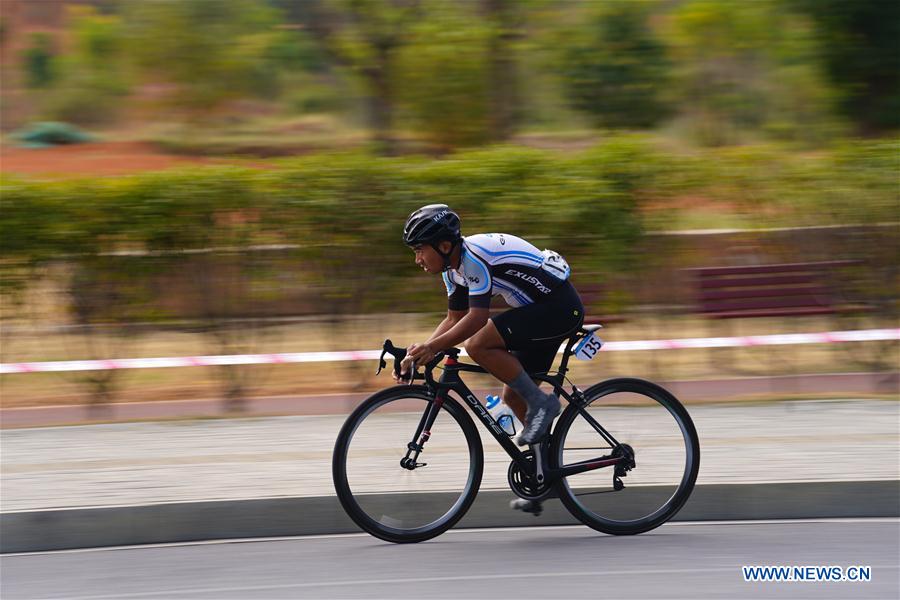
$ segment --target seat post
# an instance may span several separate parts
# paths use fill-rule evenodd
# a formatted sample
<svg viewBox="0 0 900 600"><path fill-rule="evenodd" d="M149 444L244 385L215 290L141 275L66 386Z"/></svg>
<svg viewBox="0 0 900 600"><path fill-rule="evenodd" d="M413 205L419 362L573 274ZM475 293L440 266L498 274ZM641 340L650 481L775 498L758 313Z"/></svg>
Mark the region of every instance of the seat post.
<svg viewBox="0 0 900 600"><path fill-rule="evenodd" d="M567 371L568 362L571 355L571 351L578 338L578 337L581 332L574 334L567 341L560 365L557 372L564 378Z"/></svg>
<svg viewBox="0 0 900 600"><path fill-rule="evenodd" d="M598 324L594 324L592 325L582 325L579 331L571 335L567 342L558 372L564 378L567 371L568 360L571 356L574 345L584 336L602 328L602 325Z"/></svg>

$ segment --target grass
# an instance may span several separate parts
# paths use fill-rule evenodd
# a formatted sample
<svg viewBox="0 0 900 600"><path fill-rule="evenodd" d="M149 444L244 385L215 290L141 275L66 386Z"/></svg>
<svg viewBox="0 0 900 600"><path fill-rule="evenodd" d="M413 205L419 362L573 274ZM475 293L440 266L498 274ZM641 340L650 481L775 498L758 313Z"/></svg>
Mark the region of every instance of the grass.
<svg viewBox="0 0 900 600"><path fill-rule="evenodd" d="M850 349L877 355L888 368L899 363L898 345L874 342L837 345L810 345L758 347L721 350L704 349L667 351L609 352L590 362L572 361L571 380L584 385L613 376L635 376L658 380L679 380L822 373L856 372L870 370L847 353ZM262 353L378 349L385 338L406 344L425 339L439 319L438 315L380 315L353 319L334 326L315 321L286 324L273 329L258 341L233 350L229 353ZM387 373L375 378L375 361L241 366L238 371L245 380L249 397L372 391L393 383ZM222 392L221 369L212 367L122 370L117 375L115 402L221 398ZM32 373L0 376L0 404L3 408L85 403L89 398L88 373ZM87 337L73 333L5 329L2 336L2 362L87 359ZM195 333L155 332L133 338L123 344L110 335L94 340L98 358L181 356L223 353L210 346L208 340ZM695 317L663 315L638 317L600 332L605 341L720 336L727 332L711 330L711 324ZM757 319L735 324L733 334L742 335L822 331L835 328L834 322L818 319ZM465 379L472 389L496 389L499 384L488 375L474 375Z"/></svg>
<svg viewBox="0 0 900 600"><path fill-rule="evenodd" d="M368 138L366 131L345 124L328 115L313 115L292 119L255 119L221 128L201 128L192 131L183 127L171 128L161 128L143 133L144 139L152 142L163 151L175 154L195 156L245 156L261 158L290 156L299 154L357 147L365 144Z"/></svg>
<svg viewBox="0 0 900 600"><path fill-rule="evenodd" d="M751 215L743 214L729 210L710 210L711 207L699 207L690 209L676 210L658 210L644 213L644 224L648 231L659 232L693 231L706 230L739 229L751 229L773 224L769 221L763 222Z"/></svg>

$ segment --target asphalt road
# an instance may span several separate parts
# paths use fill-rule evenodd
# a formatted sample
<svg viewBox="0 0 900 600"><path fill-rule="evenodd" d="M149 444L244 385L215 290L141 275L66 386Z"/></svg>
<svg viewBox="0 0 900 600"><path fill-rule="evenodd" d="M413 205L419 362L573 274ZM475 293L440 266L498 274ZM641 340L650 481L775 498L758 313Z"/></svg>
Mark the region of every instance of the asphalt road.
<svg viewBox="0 0 900 600"><path fill-rule="evenodd" d="M217 599L234 598L589 598L900 598L900 522L896 519L851 520L669 524L647 534L631 537L609 537L583 527L558 527L452 531L432 541L415 545L392 545L362 534L251 541L67 551L22 555L7 555L0 559L0 594L4 600L48 598L84 599L141 598ZM741 565L871 566L870 582L745 583Z"/></svg>

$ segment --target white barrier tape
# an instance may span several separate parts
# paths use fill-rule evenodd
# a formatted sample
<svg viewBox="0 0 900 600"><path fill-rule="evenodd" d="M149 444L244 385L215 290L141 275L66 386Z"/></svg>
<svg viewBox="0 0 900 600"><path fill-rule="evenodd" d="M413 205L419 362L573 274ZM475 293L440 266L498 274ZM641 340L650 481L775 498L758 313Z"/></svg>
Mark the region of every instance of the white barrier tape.
<svg viewBox="0 0 900 600"><path fill-rule="evenodd" d="M267 364L377 360L381 354L380 350L368 351L307 352L295 353L144 358L16 363L0 363L0 374L8 374L38 372L59 372L128 369ZM663 340L647 340L608 342L604 344L603 351L631 351L763 346L896 340L900 340L900 328L882 329L733 337L690 338Z"/></svg>

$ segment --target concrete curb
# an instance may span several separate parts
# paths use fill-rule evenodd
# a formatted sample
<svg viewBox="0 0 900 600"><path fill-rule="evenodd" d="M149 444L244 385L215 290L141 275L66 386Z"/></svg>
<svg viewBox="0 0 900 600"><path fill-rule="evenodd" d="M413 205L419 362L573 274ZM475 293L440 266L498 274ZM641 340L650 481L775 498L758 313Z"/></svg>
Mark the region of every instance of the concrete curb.
<svg viewBox="0 0 900 600"><path fill-rule="evenodd" d="M345 514L335 496L308 497L179 503L90 508L55 509L2 513L0 517L0 552L5 553L203 540L346 533L360 531ZM698 485L687 504L675 517L675 521L864 517L900 517L900 480L800 482ZM508 503L513 494L507 490L481 491L473 506L457 527L498 527L573 524L578 523L558 501L549 501L542 516L538 518L508 509Z"/></svg>

